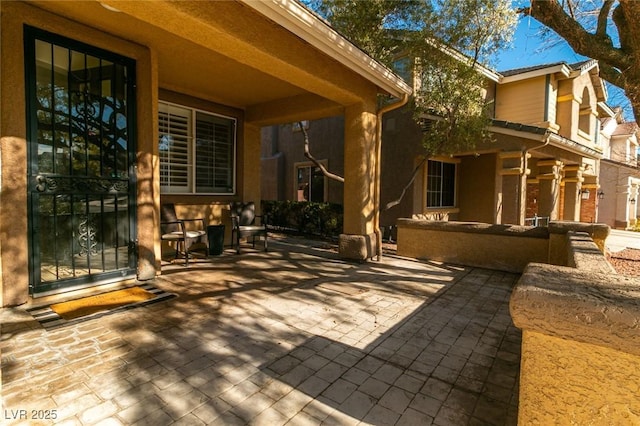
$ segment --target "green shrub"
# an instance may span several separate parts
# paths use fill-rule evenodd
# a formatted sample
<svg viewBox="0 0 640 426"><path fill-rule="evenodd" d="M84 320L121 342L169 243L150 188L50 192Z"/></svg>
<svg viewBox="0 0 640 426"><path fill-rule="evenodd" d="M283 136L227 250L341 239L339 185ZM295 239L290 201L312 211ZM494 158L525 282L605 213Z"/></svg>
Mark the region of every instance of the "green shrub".
<svg viewBox="0 0 640 426"><path fill-rule="evenodd" d="M330 237L338 236L342 232L343 214L343 210L342 205L330 203L283 201L262 201L262 212L267 218L269 226L278 229L285 231L295 231L303 234Z"/></svg>

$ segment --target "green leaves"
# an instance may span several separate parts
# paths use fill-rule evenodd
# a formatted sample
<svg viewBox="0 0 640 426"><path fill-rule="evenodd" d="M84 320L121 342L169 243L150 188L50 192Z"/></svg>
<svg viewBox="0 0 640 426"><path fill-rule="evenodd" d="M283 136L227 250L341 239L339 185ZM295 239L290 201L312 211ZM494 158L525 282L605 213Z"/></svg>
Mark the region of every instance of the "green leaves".
<svg viewBox="0 0 640 426"><path fill-rule="evenodd" d="M340 32L373 57L393 68L398 65L397 73L414 86L414 115L416 122L425 128L423 143L427 155L447 154L471 149L476 142L487 140L491 106L489 84L478 65L489 60L497 50L505 48L511 41L518 16L510 0L333 0L311 0L306 3L322 15Z"/></svg>

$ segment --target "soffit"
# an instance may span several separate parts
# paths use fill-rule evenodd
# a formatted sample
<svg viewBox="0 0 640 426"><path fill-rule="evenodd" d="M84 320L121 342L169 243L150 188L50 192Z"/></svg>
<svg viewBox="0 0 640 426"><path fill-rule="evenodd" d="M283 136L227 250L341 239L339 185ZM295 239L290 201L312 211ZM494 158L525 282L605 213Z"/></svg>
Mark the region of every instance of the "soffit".
<svg viewBox="0 0 640 426"><path fill-rule="evenodd" d="M364 95L376 94L375 86L363 79L334 60L321 53L307 43L245 6L235 2L156 2L124 1L111 3L121 11L113 12L94 1L35 1L31 4L116 36L150 48L158 55L159 85L164 88L189 94L239 108L245 108L312 94L340 105L347 105L358 101Z"/></svg>

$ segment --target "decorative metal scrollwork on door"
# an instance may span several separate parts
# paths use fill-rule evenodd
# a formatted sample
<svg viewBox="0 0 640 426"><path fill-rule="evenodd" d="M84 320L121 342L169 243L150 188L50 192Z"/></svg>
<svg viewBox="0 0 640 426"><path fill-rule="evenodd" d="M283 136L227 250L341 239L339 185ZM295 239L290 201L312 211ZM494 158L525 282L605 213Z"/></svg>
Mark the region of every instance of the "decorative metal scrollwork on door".
<svg viewBox="0 0 640 426"><path fill-rule="evenodd" d="M83 256L88 255L92 256L98 254L96 237L96 232L95 227L88 216L81 216L81 220L78 229L79 234L78 237L78 243L80 247L79 256Z"/></svg>

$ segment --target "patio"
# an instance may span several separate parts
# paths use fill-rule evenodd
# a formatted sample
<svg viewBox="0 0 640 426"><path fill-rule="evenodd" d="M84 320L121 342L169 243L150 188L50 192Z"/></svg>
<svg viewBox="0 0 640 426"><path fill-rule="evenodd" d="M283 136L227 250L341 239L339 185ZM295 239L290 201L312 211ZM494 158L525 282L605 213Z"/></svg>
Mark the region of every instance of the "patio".
<svg viewBox="0 0 640 426"><path fill-rule="evenodd" d="M290 238L270 240L270 252L246 249L240 256L228 249L222 256L184 266L167 264L154 285L180 295L175 299L46 332L19 308L2 310L2 376L3 420L10 424L35 424L33 415L55 413L56 420L43 420L40 424L216 424L311 425L316 424L429 425L516 425L521 334L512 324L508 309L509 293L520 275L385 256L382 262L352 263L339 260L331 245Z"/></svg>

